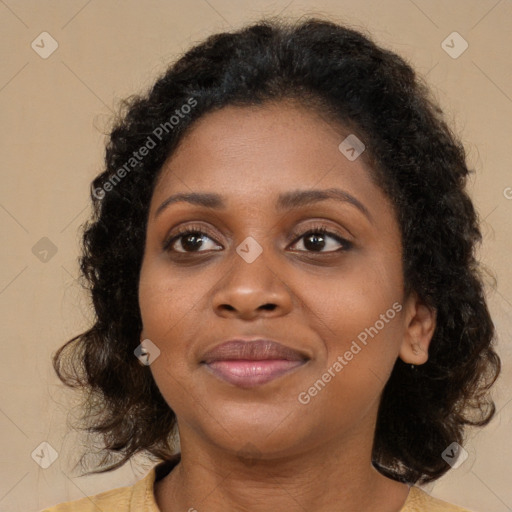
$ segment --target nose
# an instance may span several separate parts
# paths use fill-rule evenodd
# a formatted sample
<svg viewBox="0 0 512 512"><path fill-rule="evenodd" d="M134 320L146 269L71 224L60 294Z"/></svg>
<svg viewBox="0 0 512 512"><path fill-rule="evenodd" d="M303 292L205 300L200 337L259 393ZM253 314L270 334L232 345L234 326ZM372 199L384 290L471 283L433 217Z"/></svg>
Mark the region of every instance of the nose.
<svg viewBox="0 0 512 512"><path fill-rule="evenodd" d="M264 252L254 261L249 263L235 253L232 266L222 279L218 282L213 295L213 307L217 315L228 318L233 317L250 320L260 317L279 316L287 314L292 309L292 291L281 275L280 268L275 264L271 265L270 261L264 257Z"/></svg>

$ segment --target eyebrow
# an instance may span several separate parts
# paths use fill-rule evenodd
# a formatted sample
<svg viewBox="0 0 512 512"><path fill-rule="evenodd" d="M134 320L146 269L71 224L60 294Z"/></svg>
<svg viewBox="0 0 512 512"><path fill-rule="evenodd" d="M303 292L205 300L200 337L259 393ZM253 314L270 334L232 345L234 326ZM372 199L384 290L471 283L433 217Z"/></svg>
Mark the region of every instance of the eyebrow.
<svg viewBox="0 0 512 512"><path fill-rule="evenodd" d="M278 196L276 208L279 211L295 209L315 203L327 200L334 200L347 203L357 208L371 221L372 217L369 211L359 200L349 193L341 189L335 188L319 190L300 190L283 193ZM227 207L226 203L221 195L215 193L211 193L191 192L193 193L178 193L170 196L158 207L154 215L156 217L165 209L172 204L180 202L187 202L194 205L221 210Z"/></svg>

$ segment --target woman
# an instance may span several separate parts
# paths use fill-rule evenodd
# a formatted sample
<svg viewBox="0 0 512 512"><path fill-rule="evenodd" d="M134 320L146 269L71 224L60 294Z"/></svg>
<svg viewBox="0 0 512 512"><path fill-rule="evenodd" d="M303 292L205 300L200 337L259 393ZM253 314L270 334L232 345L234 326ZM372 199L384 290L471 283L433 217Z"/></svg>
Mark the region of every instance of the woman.
<svg viewBox="0 0 512 512"><path fill-rule="evenodd" d="M480 236L476 213L464 187L468 171L463 147L444 122L427 89L401 57L379 47L361 33L333 23L312 19L294 24L266 20L236 32L217 34L190 50L161 77L146 96L133 99L113 131L106 149L106 170L93 181L94 218L86 225L81 269L89 285L96 314L95 325L63 346L54 356L54 367L64 383L87 390L85 426L102 436L105 456L94 472L113 470L143 451L160 463L137 484L46 510L51 511L115 510L119 511L250 510L396 512L464 510L428 496L415 485L433 481L464 460L463 428L488 424L496 409L488 393L500 370L500 361L493 349L494 333L474 252Z"/></svg>

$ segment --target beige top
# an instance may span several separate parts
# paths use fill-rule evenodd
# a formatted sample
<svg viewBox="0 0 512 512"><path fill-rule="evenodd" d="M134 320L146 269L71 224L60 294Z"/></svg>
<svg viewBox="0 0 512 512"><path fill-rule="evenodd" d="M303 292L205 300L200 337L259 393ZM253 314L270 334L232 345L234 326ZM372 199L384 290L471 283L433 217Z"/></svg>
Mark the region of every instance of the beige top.
<svg viewBox="0 0 512 512"><path fill-rule="evenodd" d="M60 504L43 510L42 512L96 512L100 510L104 512L160 512L155 500L154 491L154 483L168 474L177 462L164 462L154 467L145 477L132 486L119 488L74 501ZM400 512L471 512L466 509L450 504L432 497L418 487L413 486L410 490L408 497Z"/></svg>

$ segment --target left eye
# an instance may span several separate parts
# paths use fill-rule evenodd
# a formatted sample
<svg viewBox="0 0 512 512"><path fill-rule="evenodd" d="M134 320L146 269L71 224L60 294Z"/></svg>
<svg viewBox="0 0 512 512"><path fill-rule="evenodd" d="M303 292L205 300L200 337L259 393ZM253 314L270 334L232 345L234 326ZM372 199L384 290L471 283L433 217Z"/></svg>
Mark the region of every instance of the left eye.
<svg viewBox="0 0 512 512"><path fill-rule="evenodd" d="M338 252L341 249L328 250L324 250L322 249L327 248L338 245L342 247L341 250L347 250L351 248L351 243L338 235L330 232L324 229L314 229L308 231L300 236L297 240L301 241L306 251L311 252ZM336 243L329 243L328 239L334 240Z"/></svg>

